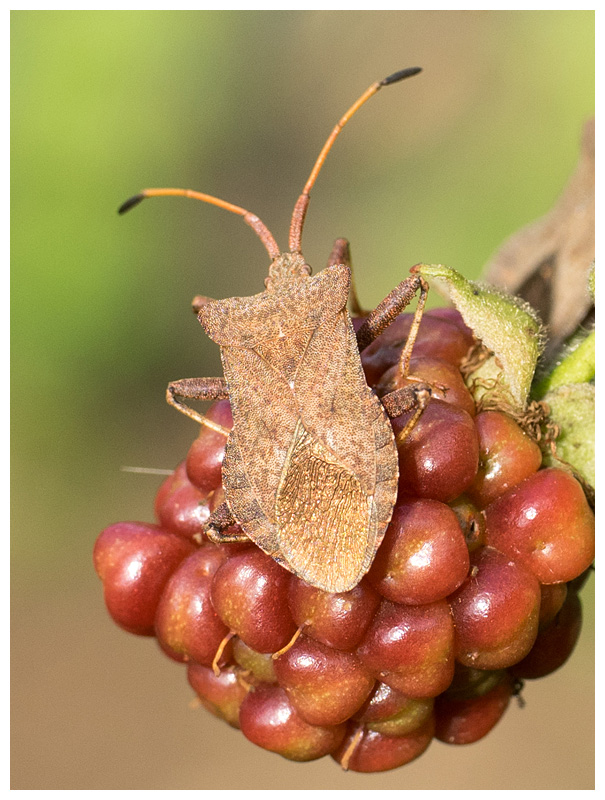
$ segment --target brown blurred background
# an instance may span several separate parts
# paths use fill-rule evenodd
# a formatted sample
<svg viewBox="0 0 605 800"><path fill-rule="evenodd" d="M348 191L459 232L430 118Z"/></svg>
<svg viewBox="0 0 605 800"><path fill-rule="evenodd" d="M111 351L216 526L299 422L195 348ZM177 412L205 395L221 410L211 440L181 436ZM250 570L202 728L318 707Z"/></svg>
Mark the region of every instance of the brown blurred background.
<svg viewBox="0 0 605 800"><path fill-rule="evenodd" d="M368 84L406 66L423 65L423 75L382 92L363 109L339 139L314 189L303 242L307 261L320 269L336 236L351 237L359 294L367 306L378 303L418 260L447 263L473 278L506 236L549 209L574 169L582 124L594 111L594 13L585 11L543 12L53 12L12 12L12 789L584 789L593 788L593 579L584 590L584 633L571 661L556 674L525 686L523 710L514 703L491 735L475 745L454 748L435 741L421 758L400 770L368 776L342 772L330 758L300 766L257 748L228 726L189 704L192 695L182 667L164 657L154 642L123 633L109 620L90 556L97 533L113 520L152 519L152 499L161 479L122 472L121 465L173 468L196 434L195 425L164 404L166 382L186 376L220 374L217 348L205 338L188 306L196 292L218 297L261 292L268 259L253 233L230 213L180 199L152 200L122 220L114 213L121 201L146 186L185 186L217 195L258 213L284 248L291 208L331 127Z"/></svg>

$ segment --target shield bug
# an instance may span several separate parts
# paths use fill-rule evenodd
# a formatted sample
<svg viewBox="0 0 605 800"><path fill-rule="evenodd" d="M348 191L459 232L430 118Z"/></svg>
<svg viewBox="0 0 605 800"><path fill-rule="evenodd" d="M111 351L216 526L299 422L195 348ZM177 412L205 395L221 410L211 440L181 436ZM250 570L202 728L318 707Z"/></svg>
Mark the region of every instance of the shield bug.
<svg viewBox="0 0 605 800"><path fill-rule="evenodd" d="M426 298L427 286L415 273L400 283L355 331L347 309L350 293L355 307L360 308L352 290L348 242L337 239L326 268L313 277L301 251L302 230L311 190L328 153L342 128L361 106L381 89L421 71L410 67L375 83L352 105L330 133L294 208L289 235L289 252L282 253L269 229L253 213L209 195L182 189L146 189L121 205L122 214L146 198L169 195L196 198L242 216L258 235L271 258L265 291L253 296L216 300L200 299L196 308L200 323L210 338L220 346L224 378L198 378L172 381L167 388L167 402L203 425L206 419L183 401L230 399L234 425L228 437L222 471L225 501L211 516L204 531L215 542L250 539L275 560L308 583L328 592L343 592L355 587L369 568L391 518L397 494L398 464L396 445L389 419L415 407L416 411L400 436L409 432L431 395L429 386L419 383L392 392L379 400L365 380L359 355L420 292L414 321L399 364L405 376ZM236 534L227 530L237 523L241 530Z"/></svg>

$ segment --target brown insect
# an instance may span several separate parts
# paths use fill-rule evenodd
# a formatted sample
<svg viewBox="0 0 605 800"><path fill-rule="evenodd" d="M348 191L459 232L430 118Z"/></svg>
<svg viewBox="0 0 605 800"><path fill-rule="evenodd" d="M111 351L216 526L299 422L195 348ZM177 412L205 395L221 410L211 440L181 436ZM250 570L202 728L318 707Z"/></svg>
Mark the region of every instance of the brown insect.
<svg viewBox="0 0 605 800"><path fill-rule="evenodd" d="M225 378L193 378L169 383L167 402L203 425L206 419L182 400L230 400L234 424L229 436L221 474L226 501L212 514L204 530L213 542L250 539L283 566L313 586L329 592L343 592L355 587L369 568L391 517L397 494L399 457L389 418L417 409L401 436L408 434L430 397L430 387L420 383L397 390L379 400L365 381L359 354L396 318L420 289L415 319L399 363L405 377L426 297L427 285L415 274L401 282L365 320L356 334L346 307L351 293L352 308L360 310L352 287L348 241L337 239L326 268L314 277L301 252L302 229L311 190L333 142L352 115L381 88L418 73L420 69L410 67L373 84L342 117L326 141L293 212L289 236L289 252L281 253L276 241L260 219L246 210L200 192L180 189L147 189L123 203L121 214L148 197L174 195L193 197L239 214L257 233L271 257L265 292L253 296L214 300L200 299L195 309L203 329L220 347Z"/></svg>

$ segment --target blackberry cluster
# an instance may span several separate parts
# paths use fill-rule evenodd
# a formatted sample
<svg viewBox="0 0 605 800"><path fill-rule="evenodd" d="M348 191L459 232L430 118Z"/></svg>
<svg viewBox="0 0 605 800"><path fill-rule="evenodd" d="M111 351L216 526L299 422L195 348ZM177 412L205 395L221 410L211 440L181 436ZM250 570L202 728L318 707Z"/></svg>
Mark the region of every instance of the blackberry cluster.
<svg viewBox="0 0 605 800"><path fill-rule="evenodd" d="M224 499L220 475L227 437L219 430L233 425L228 400L215 403L206 414L220 429L203 426L185 459L160 487L155 500L156 524L123 521L105 528L95 544L94 560L110 615L121 628L138 635L155 636L167 657L186 664L188 681L204 706L259 746L299 762L329 755L347 769L368 773L396 768L418 757L434 738L456 745L478 741L498 722L523 680L544 677L565 663L575 645L582 625L579 592L594 559L594 517L581 485L564 469L543 466L541 447L505 411L478 409L459 369L475 339L455 309L427 311L422 321L409 374L436 387L433 396L411 433L398 446L400 471L399 494L391 522L370 571L352 591L332 595L302 582L251 543L213 544L203 534L204 523ZM379 396L403 385L398 362L413 317L404 313L361 355L366 377ZM412 412L392 420L395 435L404 428Z"/></svg>

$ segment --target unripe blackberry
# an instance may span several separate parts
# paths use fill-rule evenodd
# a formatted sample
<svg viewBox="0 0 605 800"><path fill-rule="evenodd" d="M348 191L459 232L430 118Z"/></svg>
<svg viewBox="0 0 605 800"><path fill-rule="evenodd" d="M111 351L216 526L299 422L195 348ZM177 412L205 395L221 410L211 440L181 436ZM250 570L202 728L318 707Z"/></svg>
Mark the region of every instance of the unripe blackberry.
<svg viewBox="0 0 605 800"><path fill-rule="evenodd" d="M311 724L334 725L346 721L359 709L374 687L374 679L358 658L351 653L334 649L303 635L285 652L275 660L275 673L278 681L285 689L290 701L301 717Z"/></svg>
<svg viewBox="0 0 605 800"><path fill-rule="evenodd" d="M594 517L580 483L563 469L547 468L535 473L507 491L487 507L485 511L488 543L527 566L543 584L566 582L574 579L592 564L595 553L595 526Z"/></svg>
<svg viewBox="0 0 605 800"><path fill-rule="evenodd" d="M368 576L370 582L386 599L405 605L422 605L443 599L456 590L466 577L469 569L469 555L465 539L455 513L447 505L435 500L402 498L397 505L389 527Z"/></svg>
<svg viewBox="0 0 605 800"><path fill-rule="evenodd" d="M122 522L109 526L99 536L94 547L94 566L103 583L105 601L109 612L116 623L128 632L150 636L154 635L156 611L163 591L172 574L182 561L194 552L194 544L157 526L144 523Z"/></svg>
<svg viewBox="0 0 605 800"><path fill-rule="evenodd" d="M305 761L314 760L335 751L345 735L345 725L325 726L312 725L304 721L292 705L283 689L276 686L262 686L248 693L241 706L239 720L242 731L249 740L262 747L295 761Z"/></svg>
<svg viewBox="0 0 605 800"><path fill-rule="evenodd" d="M448 744L469 744L484 738L504 714L514 690L515 684L513 678L505 673L496 685L488 691L464 698L455 698L445 694L437 698L435 706L436 738Z"/></svg>
<svg viewBox="0 0 605 800"><path fill-rule="evenodd" d="M513 561L492 547L484 547L472 555L469 575L460 588L450 596L449 601L455 628L455 655L458 662L470 667L487 670L496 670L511 666L523 658L530 650L537 636L540 604L540 586L535 576L521 564Z"/></svg>

